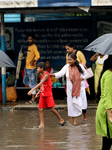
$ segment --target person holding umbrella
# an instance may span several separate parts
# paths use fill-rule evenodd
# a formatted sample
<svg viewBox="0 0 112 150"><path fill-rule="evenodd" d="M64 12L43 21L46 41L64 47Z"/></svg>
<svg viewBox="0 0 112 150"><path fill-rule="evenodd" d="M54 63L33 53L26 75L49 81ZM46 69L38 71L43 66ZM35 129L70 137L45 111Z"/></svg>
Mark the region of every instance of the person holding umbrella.
<svg viewBox="0 0 112 150"><path fill-rule="evenodd" d="M108 58L108 55L104 55L97 53L95 53L90 59L90 61L96 61L95 64L96 68L95 69L94 82L95 94L97 94L97 90L100 76L101 72L103 68L104 61Z"/></svg>

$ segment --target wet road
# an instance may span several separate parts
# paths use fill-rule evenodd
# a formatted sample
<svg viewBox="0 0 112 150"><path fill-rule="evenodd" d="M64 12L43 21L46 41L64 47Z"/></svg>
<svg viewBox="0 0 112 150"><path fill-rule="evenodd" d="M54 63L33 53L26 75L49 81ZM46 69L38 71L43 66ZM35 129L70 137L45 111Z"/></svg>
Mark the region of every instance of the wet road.
<svg viewBox="0 0 112 150"><path fill-rule="evenodd" d="M45 128L41 129L35 129L35 126L39 125L39 115L37 110L33 111L12 111L14 112L6 111L0 112L0 150L100 150L101 148L101 136L95 134L95 115L96 109L89 109L88 112L88 121L87 123L83 123L83 116L81 116L77 119L78 125L79 126L74 126L73 127L71 118L67 116L67 111L59 111L60 115L65 119L66 123L64 127L62 127L58 126L58 119L50 112L45 110L44 112L45 124Z"/></svg>

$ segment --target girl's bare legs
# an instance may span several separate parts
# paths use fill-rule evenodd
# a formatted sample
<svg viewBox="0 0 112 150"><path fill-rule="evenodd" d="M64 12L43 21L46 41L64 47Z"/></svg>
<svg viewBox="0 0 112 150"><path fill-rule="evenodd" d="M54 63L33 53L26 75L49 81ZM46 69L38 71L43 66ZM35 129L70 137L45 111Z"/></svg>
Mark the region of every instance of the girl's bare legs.
<svg viewBox="0 0 112 150"><path fill-rule="evenodd" d="M84 119L82 120L87 121L87 110L86 109L82 109L83 114L84 118Z"/></svg>
<svg viewBox="0 0 112 150"><path fill-rule="evenodd" d="M59 119L59 123L63 124L64 122L64 121L56 110L52 107L51 109L50 107L50 111L54 113L58 118Z"/></svg>
<svg viewBox="0 0 112 150"><path fill-rule="evenodd" d="M84 121L87 121L87 113L83 113L84 119Z"/></svg>
<svg viewBox="0 0 112 150"><path fill-rule="evenodd" d="M77 117L72 117L73 121L73 125L77 125L76 118Z"/></svg>
<svg viewBox="0 0 112 150"><path fill-rule="evenodd" d="M44 127L44 125L43 112L43 108L38 108L39 110L40 121L40 125L37 127L42 128Z"/></svg>

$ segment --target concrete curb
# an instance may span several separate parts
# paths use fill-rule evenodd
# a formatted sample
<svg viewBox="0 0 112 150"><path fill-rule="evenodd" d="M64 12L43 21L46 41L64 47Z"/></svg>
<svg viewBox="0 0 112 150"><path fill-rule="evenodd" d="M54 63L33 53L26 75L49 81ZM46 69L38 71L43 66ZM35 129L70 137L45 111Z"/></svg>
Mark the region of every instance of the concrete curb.
<svg viewBox="0 0 112 150"><path fill-rule="evenodd" d="M4 106L0 108L1 113L3 111L11 111L12 109L12 107L10 107Z"/></svg>
<svg viewBox="0 0 112 150"><path fill-rule="evenodd" d="M1 111L9 111L24 110L38 110L38 103L34 104L26 104L22 102L23 103L16 104L18 103L11 105L10 104L6 106L1 105L0 110ZM55 107L54 108L58 110L67 110L67 104L65 103L57 103ZM88 109L97 109L97 105L96 104L88 103Z"/></svg>
<svg viewBox="0 0 112 150"><path fill-rule="evenodd" d="M10 109L7 109L11 111L20 110L38 110L38 104L32 104L28 105L22 104L23 105L19 104L15 106ZM67 110L67 105L65 104L59 104L61 105L56 105L54 108L58 110ZM88 109L97 109L97 106L94 106L90 105L89 104Z"/></svg>
<svg viewBox="0 0 112 150"><path fill-rule="evenodd" d="M38 110L38 104L36 104L24 105L26 104L20 105L20 104L13 107L12 108L10 111L19 110ZM56 105L54 108L59 110L63 110L67 109L67 105L65 104L59 104L61 105Z"/></svg>

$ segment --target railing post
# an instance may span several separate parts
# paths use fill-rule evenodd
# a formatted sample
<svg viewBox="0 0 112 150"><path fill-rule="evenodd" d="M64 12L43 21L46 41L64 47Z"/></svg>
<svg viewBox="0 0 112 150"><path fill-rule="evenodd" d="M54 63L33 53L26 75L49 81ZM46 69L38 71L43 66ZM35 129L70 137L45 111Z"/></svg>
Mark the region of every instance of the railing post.
<svg viewBox="0 0 112 150"><path fill-rule="evenodd" d="M6 69L3 65L2 70L2 104L5 105L6 105ZM1 13L1 49L4 53L5 51L5 33L4 20L4 13Z"/></svg>

